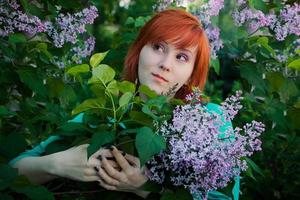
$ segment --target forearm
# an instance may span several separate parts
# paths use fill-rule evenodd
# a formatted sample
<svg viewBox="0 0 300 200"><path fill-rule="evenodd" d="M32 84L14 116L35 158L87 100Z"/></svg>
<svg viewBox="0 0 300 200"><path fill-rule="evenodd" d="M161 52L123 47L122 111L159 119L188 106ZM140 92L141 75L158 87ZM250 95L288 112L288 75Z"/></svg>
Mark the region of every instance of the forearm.
<svg viewBox="0 0 300 200"><path fill-rule="evenodd" d="M20 175L25 175L32 183L41 184L45 183L54 179L58 177L53 174L53 163L51 155L47 155L49 156L33 157L26 157L16 162L13 167L17 168Z"/></svg>

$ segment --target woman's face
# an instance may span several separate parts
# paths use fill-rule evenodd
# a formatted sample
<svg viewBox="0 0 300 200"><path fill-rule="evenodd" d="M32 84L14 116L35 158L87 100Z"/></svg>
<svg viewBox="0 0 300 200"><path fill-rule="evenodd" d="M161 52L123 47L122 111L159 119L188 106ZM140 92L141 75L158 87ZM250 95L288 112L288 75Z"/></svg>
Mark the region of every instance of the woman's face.
<svg viewBox="0 0 300 200"><path fill-rule="evenodd" d="M138 75L140 83L147 86L154 91L159 94L169 94L170 90L175 89L171 95L172 96L185 84L187 83L193 71L195 61L196 57L196 47L193 47L185 49L176 49L176 47L170 43L169 43L163 41L156 44L148 44L143 47L141 51L139 56L138 69Z"/></svg>

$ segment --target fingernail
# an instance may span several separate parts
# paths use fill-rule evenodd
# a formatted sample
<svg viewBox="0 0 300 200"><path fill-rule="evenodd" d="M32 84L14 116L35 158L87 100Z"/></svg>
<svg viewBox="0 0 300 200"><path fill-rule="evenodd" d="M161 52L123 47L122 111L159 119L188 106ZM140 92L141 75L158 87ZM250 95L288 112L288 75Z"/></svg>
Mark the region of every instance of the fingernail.
<svg viewBox="0 0 300 200"><path fill-rule="evenodd" d="M100 155L96 158L99 159L101 162L102 160L102 156Z"/></svg>
<svg viewBox="0 0 300 200"><path fill-rule="evenodd" d="M114 160L115 162L115 158L113 157L106 157L107 160Z"/></svg>
<svg viewBox="0 0 300 200"><path fill-rule="evenodd" d="M110 151L113 151L114 150L114 146L112 144L109 148Z"/></svg>
<svg viewBox="0 0 300 200"><path fill-rule="evenodd" d="M99 169L96 167L94 167L94 170L97 172L99 172Z"/></svg>
<svg viewBox="0 0 300 200"><path fill-rule="evenodd" d="M112 145L113 144L107 144L103 147L106 149L110 149Z"/></svg>

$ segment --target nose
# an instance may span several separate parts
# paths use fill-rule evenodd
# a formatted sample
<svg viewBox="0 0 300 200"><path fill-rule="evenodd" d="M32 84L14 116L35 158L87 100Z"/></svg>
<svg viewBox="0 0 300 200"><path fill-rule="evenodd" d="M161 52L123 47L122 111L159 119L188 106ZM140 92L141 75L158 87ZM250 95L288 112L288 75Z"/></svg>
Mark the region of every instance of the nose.
<svg viewBox="0 0 300 200"><path fill-rule="evenodd" d="M165 55L165 56L159 64L159 68L163 71L169 72L171 68L172 65L171 60L171 55Z"/></svg>
<svg viewBox="0 0 300 200"><path fill-rule="evenodd" d="M169 68L164 66L165 65L160 65L159 67L162 71L166 71L169 72L171 70Z"/></svg>

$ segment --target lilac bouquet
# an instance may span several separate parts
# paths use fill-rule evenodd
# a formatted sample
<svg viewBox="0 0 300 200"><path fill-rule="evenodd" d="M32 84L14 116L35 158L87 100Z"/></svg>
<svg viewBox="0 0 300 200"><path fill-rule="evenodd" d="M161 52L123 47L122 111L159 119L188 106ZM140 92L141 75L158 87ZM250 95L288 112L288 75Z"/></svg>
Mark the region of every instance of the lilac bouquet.
<svg viewBox="0 0 300 200"><path fill-rule="evenodd" d="M242 128L237 127L233 129L230 122L242 107L240 103L241 98L241 92L237 92L235 95L228 98L220 105L220 112L210 110L198 100L200 93L197 91L187 96L187 100L191 103L181 106L177 106L173 113L173 118L171 122L164 122L158 128L157 134L161 134L167 140L167 149L154 157L147 164L149 169L147 174L151 180L162 184L168 176L173 186L183 186L189 190L193 195L200 196L204 199L206 199L208 191L214 190L225 187L234 177L239 176L240 172L247 169L247 163L243 158L252 155L254 151L261 151L261 141L257 138L264 130L264 124L260 122L254 121L248 123Z"/></svg>

